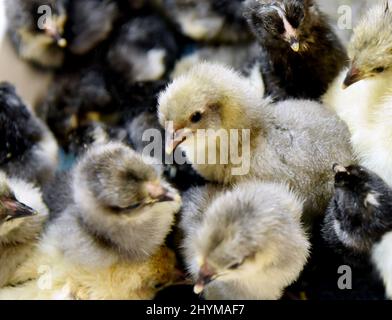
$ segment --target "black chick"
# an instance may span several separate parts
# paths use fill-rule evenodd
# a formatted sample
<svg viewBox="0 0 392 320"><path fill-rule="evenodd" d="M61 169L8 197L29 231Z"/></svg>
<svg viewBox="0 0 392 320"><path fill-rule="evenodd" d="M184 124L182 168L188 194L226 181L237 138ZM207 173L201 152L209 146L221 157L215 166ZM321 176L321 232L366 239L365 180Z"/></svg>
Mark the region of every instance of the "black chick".
<svg viewBox="0 0 392 320"><path fill-rule="evenodd" d="M11 177L17 177L31 182L43 184L47 182L53 177L57 164L58 147L54 138L46 126L32 114L17 94L14 87L8 83L0 83L0 169L4 171Z"/></svg>
<svg viewBox="0 0 392 320"><path fill-rule="evenodd" d="M99 44L108 38L113 30L116 22L119 17L119 10L117 4L114 0L70 0L68 11L69 19L67 23L66 34L67 39L69 39L69 50L72 54L83 55L89 52Z"/></svg>
<svg viewBox="0 0 392 320"><path fill-rule="evenodd" d="M64 38L64 31L67 18L67 8L68 0L6 0L6 10L8 25L8 31L11 41L20 57L38 66L46 68L56 68L62 66L64 59L64 48L68 43Z"/></svg>
<svg viewBox="0 0 392 320"><path fill-rule="evenodd" d="M251 29L258 39L261 47L261 54L259 60L261 70L266 87L266 94L271 96L277 100L283 100L290 97L301 98L320 99L339 72L346 64L348 59L344 48L328 23L326 16L320 11L316 3L312 0L280 0L276 1L270 0L247 0L244 5L246 18Z"/></svg>
<svg viewBox="0 0 392 320"><path fill-rule="evenodd" d="M158 15L149 15L145 16L139 16L132 18L121 27L113 42L110 44L107 56L107 60L110 67L113 71L130 84L137 82L143 82L159 80L164 77L173 66L179 51L175 37L164 21Z"/></svg>
<svg viewBox="0 0 392 320"><path fill-rule="evenodd" d="M335 194L328 208L325 219L323 229L323 236L326 241L337 248L339 251L343 249L345 255L370 258L376 268L380 273L386 287L389 298L392 298L392 268L390 268L392 260L392 189L377 175L371 171L361 166L350 166L346 168L338 165L334 165L335 177Z"/></svg>
<svg viewBox="0 0 392 320"><path fill-rule="evenodd" d="M47 95L37 109L38 116L44 119L57 138L61 146L66 149L72 139L70 134L79 127L94 121L100 120L103 115L112 111L113 99L108 87L104 72L101 67L93 65L85 67L78 71L63 72L56 75L53 82L50 87Z"/></svg>

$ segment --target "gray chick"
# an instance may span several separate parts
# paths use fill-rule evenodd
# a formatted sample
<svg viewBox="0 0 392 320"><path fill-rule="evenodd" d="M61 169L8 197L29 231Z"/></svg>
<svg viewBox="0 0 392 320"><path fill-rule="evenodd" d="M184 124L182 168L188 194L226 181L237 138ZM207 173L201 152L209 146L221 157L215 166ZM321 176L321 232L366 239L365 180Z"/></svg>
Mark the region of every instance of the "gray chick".
<svg viewBox="0 0 392 320"><path fill-rule="evenodd" d="M227 184L253 178L265 181L274 181L287 183L305 199L305 212L313 214L324 212L333 191L333 180L330 174L331 165L338 159L344 164L353 162L349 131L346 126L338 117L318 103L308 100L288 100L273 105L268 99L263 99L262 93L245 78L225 67L217 64L204 63L195 67L185 75L175 79L161 95L159 101L159 114L161 125L166 127L171 138L167 140L168 152L175 150L179 145L192 163L195 170L205 179L212 182ZM215 162L209 160L215 149ZM166 126L171 122L172 126Z"/></svg>
<svg viewBox="0 0 392 320"><path fill-rule="evenodd" d="M10 176L19 178L41 184L48 182L53 176L58 163L58 148L57 143L49 130L27 107L17 94L14 87L7 83L0 83L0 121L1 125L0 132L0 169L4 171Z"/></svg>
<svg viewBox="0 0 392 320"><path fill-rule="evenodd" d="M250 181L245 183L239 184L229 191L213 196L214 187L192 190L184 199L185 206L182 217L181 226L185 234L185 239L183 243L185 259L189 271L196 282L195 293L203 293L205 298L209 299L230 300L253 299L271 300L279 299L282 295L284 289L297 279L308 258L310 244L300 222L302 211L302 203L295 194L291 192L287 186L279 184ZM185 199L191 200L189 204Z"/></svg>
<svg viewBox="0 0 392 320"><path fill-rule="evenodd" d="M121 143L112 143L93 146L82 158L73 173L72 189L73 201L53 224L51 231L58 241L59 247L73 260L85 264L101 265L108 261L121 259L142 260L149 258L163 243L173 224L175 215L180 210L181 200L177 192L166 183L154 167L146 163L142 157ZM61 241L68 233L70 229L74 230L74 237L66 242Z"/></svg>
<svg viewBox="0 0 392 320"><path fill-rule="evenodd" d="M64 38L65 24L67 20L67 6L68 0L6 0L6 10L8 25L8 32L12 42L18 54L21 58L41 67L50 68L56 68L62 66L64 59L64 49L67 45L67 41Z"/></svg>
<svg viewBox="0 0 392 320"><path fill-rule="evenodd" d="M48 214L48 210L43 202L40 190L31 184L21 180L7 177L4 172L0 172L0 288L11 281L15 269L29 257L38 241L44 226Z"/></svg>

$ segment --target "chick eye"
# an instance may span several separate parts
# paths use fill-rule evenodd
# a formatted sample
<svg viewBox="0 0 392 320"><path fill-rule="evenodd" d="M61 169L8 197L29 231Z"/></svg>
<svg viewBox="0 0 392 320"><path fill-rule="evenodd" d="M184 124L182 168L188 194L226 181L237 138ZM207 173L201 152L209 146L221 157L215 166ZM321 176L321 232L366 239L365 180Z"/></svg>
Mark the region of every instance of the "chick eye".
<svg viewBox="0 0 392 320"><path fill-rule="evenodd" d="M373 72L377 73L381 73L385 71L385 68L383 67L380 67L373 69Z"/></svg>
<svg viewBox="0 0 392 320"><path fill-rule="evenodd" d="M243 263L236 263L232 264L228 269L231 270L235 270L239 268L242 264Z"/></svg>
<svg viewBox="0 0 392 320"><path fill-rule="evenodd" d="M194 115L193 113L190 119L191 122L194 123L198 123L202 118L202 113L198 111L199 112L195 112Z"/></svg>
<svg viewBox="0 0 392 320"><path fill-rule="evenodd" d="M154 288L158 290L160 290L164 288L165 287L165 283L158 283L154 285Z"/></svg>

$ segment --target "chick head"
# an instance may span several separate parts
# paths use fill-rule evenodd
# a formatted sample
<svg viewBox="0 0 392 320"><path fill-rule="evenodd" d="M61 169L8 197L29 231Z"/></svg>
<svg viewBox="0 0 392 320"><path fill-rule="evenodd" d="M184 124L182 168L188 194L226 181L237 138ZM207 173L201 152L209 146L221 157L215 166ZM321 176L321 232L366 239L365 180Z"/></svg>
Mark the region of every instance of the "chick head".
<svg viewBox="0 0 392 320"><path fill-rule="evenodd" d="M373 77L384 73L392 68L392 5L390 1L387 1L382 4L378 4L371 8L365 15L355 29L354 33L348 48L348 54L351 61L351 66L344 82L344 87L348 87L359 81Z"/></svg>
<svg viewBox="0 0 392 320"><path fill-rule="evenodd" d="M263 41L266 37L285 41L294 52L306 51L308 48L308 37L311 31L310 27L311 15L314 9L313 0L281 0L277 1L267 0L247 0L245 3L246 10L245 15L251 28L257 37Z"/></svg>
<svg viewBox="0 0 392 320"><path fill-rule="evenodd" d="M37 215L37 212L33 209L22 203L18 201L14 193L9 185L6 175L2 172L0 172L0 244L6 242L7 235L24 223L25 220L33 216Z"/></svg>
<svg viewBox="0 0 392 320"><path fill-rule="evenodd" d="M74 187L74 195L77 200L81 204L89 199L110 212L118 214L129 214L139 210L145 207L164 202L177 201L177 196L170 186L163 181L161 179L159 170L145 162L141 156L129 148L122 144L113 142L90 149L79 164L75 172ZM80 194L81 185L86 188L86 192L82 192L86 198L84 199Z"/></svg>
<svg viewBox="0 0 392 320"><path fill-rule="evenodd" d="M66 5L64 0L51 0L47 1L37 0L32 0L29 4L30 13L33 18L30 28L38 34L42 34L46 36L51 41L48 41L57 45L62 48L67 47L67 40L63 37L67 18Z"/></svg>
<svg viewBox="0 0 392 320"><path fill-rule="evenodd" d="M222 65L210 63L201 63L182 76L176 79L160 94L158 112L159 120L162 126L169 130L168 135L174 137L175 144L167 151L171 151L184 142L193 145L192 137L194 138L198 130L212 129L210 130L250 129L259 125L260 121L259 115L263 98L260 92L246 79L242 77L234 71Z"/></svg>
<svg viewBox="0 0 392 320"><path fill-rule="evenodd" d="M379 240L386 230L392 230L392 218L389 217L392 203L392 191L386 183L376 174L361 166L355 165L345 167L338 165L334 165L335 177L335 195L334 200L335 210L329 212L328 221L342 243L346 246L359 251L368 251L373 243Z"/></svg>
<svg viewBox="0 0 392 320"><path fill-rule="evenodd" d="M197 253L198 277L195 288L196 293L202 292L205 286L216 280L223 281L239 279L262 272L264 268L279 264L282 259L286 259L286 263L290 263L294 256L295 261L306 261L308 247L309 245L301 230L299 221L302 210L302 203L284 186L273 184L261 184L257 182L249 182L239 186L217 198L206 211L204 221L197 233L193 246Z"/></svg>

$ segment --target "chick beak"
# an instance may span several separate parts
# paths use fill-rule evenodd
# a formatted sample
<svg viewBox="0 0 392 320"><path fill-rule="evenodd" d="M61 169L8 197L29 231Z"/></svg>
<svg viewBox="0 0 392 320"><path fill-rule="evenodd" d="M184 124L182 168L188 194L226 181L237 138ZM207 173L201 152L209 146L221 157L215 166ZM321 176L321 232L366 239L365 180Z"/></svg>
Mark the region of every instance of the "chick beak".
<svg viewBox="0 0 392 320"><path fill-rule="evenodd" d="M290 37L289 43L291 48L294 52L299 52L300 48L300 43L298 39L299 38L292 36L294 37Z"/></svg>
<svg viewBox="0 0 392 320"><path fill-rule="evenodd" d="M60 48L65 48L68 44L66 39L62 37L60 32L57 27L56 24L55 20L51 19L47 21L45 28L45 33L49 36L53 38L53 39Z"/></svg>
<svg viewBox="0 0 392 320"><path fill-rule="evenodd" d="M200 269L199 276L194 287L194 293L197 294L201 294L204 290L207 285L213 281L215 276L215 272L206 264L203 264L201 268Z"/></svg>
<svg viewBox="0 0 392 320"><path fill-rule="evenodd" d="M192 130L190 129L184 128L179 130L171 131L167 131L167 134L165 146L165 150L168 155L171 155L181 143L182 143L192 134Z"/></svg>
<svg viewBox="0 0 392 320"><path fill-rule="evenodd" d="M162 186L158 183L152 183L150 182L146 184L146 189L150 197L157 202L168 202L175 201L176 196L170 191Z"/></svg>
<svg viewBox="0 0 392 320"><path fill-rule="evenodd" d="M344 81L343 85L343 89L345 89L354 84L362 80L363 78L359 69L354 66L352 66L348 72Z"/></svg>
<svg viewBox="0 0 392 320"><path fill-rule="evenodd" d="M8 211L9 216L10 216L9 220L13 220L15 219L33 216L38 214L35 210L20 202L15 199L7 199L3 201L3 203L5 207Z"/></svg>

